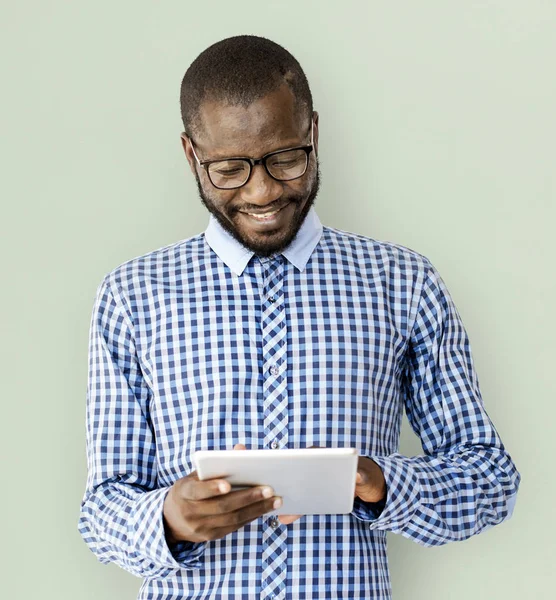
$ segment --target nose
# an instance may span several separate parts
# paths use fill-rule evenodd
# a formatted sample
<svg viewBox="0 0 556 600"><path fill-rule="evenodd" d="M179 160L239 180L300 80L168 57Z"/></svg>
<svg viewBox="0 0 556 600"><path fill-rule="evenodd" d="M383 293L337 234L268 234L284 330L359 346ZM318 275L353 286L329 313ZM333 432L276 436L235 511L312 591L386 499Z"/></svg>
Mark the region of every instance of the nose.
<svg viewBox="0 0 556 600"><path fill-rule="evenodd" d="M256 204L263 206L276 200L281 196L283 191L282 186L279 182L270 177L262 164L253 166L251 175L247 183L241 189L242 200L246 203Z"/></svg>

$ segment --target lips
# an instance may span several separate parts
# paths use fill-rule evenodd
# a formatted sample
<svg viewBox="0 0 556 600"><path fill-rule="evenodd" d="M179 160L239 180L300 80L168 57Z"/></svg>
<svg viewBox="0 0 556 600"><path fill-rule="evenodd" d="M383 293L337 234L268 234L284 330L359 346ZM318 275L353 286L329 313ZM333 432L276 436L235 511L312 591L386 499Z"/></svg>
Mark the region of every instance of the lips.
<svg viewBox="0 0 556 600"><path fill-rule="evenodd" d="M249 222L249 228L253 228L254 231L267 232L272 230L281 229L287 226L292 217L291 207L295 207L294 202L288 202L279 208L275 208L265 211L239 211L243 218Z"/></svg>
<svg viewBox="0 0 556 600"><path fill-rule="evenodd" d="M253 213L249 212L243 213L262 221L263 221L271 218L281 210L282 209L277 209L279 210L272 211L265 213Z"/></svg>
<svg viewBox="0 0 556 600"><path fill-rule="evenodd" d="M244 214L258 218L267 218L277 213L290 203L288 202L283 205L273 209L264 211L260 210L240 211Z"/></svg>

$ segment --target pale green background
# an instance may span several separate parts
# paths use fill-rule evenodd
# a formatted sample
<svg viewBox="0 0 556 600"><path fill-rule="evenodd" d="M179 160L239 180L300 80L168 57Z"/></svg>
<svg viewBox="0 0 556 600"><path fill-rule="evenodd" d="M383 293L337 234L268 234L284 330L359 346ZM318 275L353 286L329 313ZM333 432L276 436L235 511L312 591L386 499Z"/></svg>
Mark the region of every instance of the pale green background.
<svg viewBox="0 0 556 600"><path fill-rule="evenodd" d="M418 600L553 598L555 488L552 433L556 398L554 384L555 210L556 4L553 0L308 2L200 1L2 1L0 18L1 104L2 344L3 456L2 596L7 599L134 599L141 581L115 566L98 564L77 533L78 511L86 477L84 428L88 331L94 293L104 274L123 261L203 231L208 220L180 149L179 86L186 67L207 45L240 32L264 35L286 46L306 69L320 116L320 156L324 183L316 205L322 223L408 246L430 258L446 281L468 330L486 407L524 478L513 519L468 541L427 550L394 534L388 537L394 598ZM401 451L410 456L422 450L406 424Z"/></svg>

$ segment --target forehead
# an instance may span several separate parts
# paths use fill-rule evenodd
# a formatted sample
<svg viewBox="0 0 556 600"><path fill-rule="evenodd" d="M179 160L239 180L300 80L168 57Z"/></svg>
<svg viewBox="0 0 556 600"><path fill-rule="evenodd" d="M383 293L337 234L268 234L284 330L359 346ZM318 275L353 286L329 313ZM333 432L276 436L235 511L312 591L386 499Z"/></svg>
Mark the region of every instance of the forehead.
<svg viewBox="0 0 556 600"><path fill-rule="evenodd" d="M293 94L287 84L255 101L246 107L220 101L208 100L201 104L199 114L199 133L195 143L205 155L216 158L230 156L260 156L273 150L305 143L306 137L305 119L301 118L297 113L295 100Z"/></svg>

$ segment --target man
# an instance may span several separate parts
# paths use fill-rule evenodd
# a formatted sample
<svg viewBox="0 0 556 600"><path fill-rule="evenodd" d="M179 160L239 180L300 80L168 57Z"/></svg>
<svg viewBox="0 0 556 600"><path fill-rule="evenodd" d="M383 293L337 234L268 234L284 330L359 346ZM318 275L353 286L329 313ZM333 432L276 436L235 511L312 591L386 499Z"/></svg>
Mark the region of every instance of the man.
<svg viewBox="0 0 556 600"><path fill-rule="evenodd" d="M521 478L484 409L464 327L441 277L426 258L406 248L322 226L313 207L319 184L318 156L319 122L305 75L294 57L275 43L256 36L239 36L213 44L192 63L182 81L183 148L203 202L212 215L206 232L123 263L106 276L98 288L91 326L87 422L89 474L81 511L80 532L102 563L112 561L145 580L138 598L386 599L391 593L386 554L386 531L397 532L427 547L465 539L510 517ZM273 516L281 499L265 486L233 492L225 479L199 481L191 458L198 449L301 448L310 447L355 447L360 455L352 514ZM424 455L410 458L397 453L403 406L413 429L421 438Z"/></svg>

